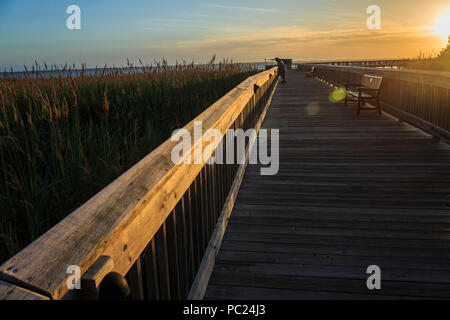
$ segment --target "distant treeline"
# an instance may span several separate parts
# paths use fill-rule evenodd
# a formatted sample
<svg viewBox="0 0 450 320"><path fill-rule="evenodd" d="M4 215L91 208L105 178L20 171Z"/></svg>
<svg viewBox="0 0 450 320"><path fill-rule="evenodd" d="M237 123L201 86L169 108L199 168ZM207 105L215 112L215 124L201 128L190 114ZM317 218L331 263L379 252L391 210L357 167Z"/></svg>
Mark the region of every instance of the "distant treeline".
<svg viewBox="0 0 450 320"><path fill-rule="evenodd" d="M446 48L443 48L438 54L434 55L430 55L426 56L421 54L416 61L413 61L407 64L406 68L416 69L420 69L440 71L450 71L450 35L449 40Z"/></svg>

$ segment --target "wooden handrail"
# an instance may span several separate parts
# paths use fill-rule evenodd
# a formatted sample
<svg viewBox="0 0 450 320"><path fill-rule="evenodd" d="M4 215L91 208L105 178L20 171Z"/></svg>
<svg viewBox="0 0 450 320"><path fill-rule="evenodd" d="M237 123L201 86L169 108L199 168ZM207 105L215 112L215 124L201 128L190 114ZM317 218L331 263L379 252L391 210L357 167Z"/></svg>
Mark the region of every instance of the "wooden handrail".
<svg viewBox="0 0 450 320"><path fill-rule="evenodd" d="M76 290L69 290L66 284L68 277L67 268L71 265L80 266L82 276L102 257L108 257L108 271L113 271L125 276L129 271L203 168L206 164L174 164L171 159L171 151L178 142L174 142L169 139L79 208L0 267L0 279L23 288L54 299L69 298ZM204 131L211 128L219 129L223 136L241 114L246 106L256 96L254 86L263 87L273 82L278 70L274 67L249 78L233 89L183 128L194 136L194 121L202 121ZM200 138L190 145L192 156L196 147L211 145ZM101 270L93 274L105 274ZM218 145L220 141L214 141L214 146Z"/></svg>
<svg viewBox="0 0 450 320"><path fill-rule="evenodd" d="M30 291L11 284L4 282L0 280L0 300L50 300L46 297L36 293Z"/></svg>
<svg viewBox="0 0 450 320"><path fill-rule="evenodd" d="M403 66L408 63L418 61L418 59L371 59L367 60L351 60L329 61L324 60L322 61L296 62L292 63L300 69L305 66L313 64L318 64L334 66L364 66L368 67L373 66L383 66L387 67L398 66Z"/></svg>
<svg viewBox="0 0 450 320"><path fill-rule="evenodd" d="M369 74L382 77L419 83L428 84L445 88L450 89L450 72L444 71L434 71L411 69L402 69L400 70L371 67L353 66L338 66L318 64L313 64L317 68L322 68L322 70L332 70L338 72L351 72L357 74Z"/></svg>
<svg viewBox="0 0 450 320"><path fill-rule="evenodd" d="M416 70L390 70L374 68L343 66L334 66L315 64L315 75L319 78L335 84L342 86L346 83L359 83L361 78L364 74L368 74L383 77L383 83L380 89L379 97L384 111L388 112L396 117L412 124L418 127L432 135L445 141L450 142L450 72L439 72Z"/></svg>

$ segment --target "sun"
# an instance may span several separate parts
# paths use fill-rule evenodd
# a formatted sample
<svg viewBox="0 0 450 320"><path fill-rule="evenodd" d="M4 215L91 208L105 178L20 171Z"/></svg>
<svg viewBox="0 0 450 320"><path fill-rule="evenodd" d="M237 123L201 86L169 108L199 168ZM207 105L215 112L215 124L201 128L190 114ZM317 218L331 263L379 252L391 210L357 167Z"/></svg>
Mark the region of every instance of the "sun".
<svg viewBox="0 0 450 320"><path fill-rule="evenodd" d="M438 35L442 37L446 40L450 35L450 8L449 8L440 16L436 22L436 23L432 28L435 32Z"/></svg>

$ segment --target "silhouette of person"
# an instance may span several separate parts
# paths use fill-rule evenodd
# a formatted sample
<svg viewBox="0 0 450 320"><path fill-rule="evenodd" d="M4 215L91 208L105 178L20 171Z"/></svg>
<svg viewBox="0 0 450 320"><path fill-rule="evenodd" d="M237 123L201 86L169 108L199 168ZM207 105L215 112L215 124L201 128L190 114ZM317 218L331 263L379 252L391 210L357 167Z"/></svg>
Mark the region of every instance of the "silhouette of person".
<svg viewBox="0 0 450 320"><path fill-rule="evenodd" d="M285 64L282 60L277 57L275 60L279 69L279 73L283 80L282 79L282 83L286 83L286 76L287 68Z"/></svg>

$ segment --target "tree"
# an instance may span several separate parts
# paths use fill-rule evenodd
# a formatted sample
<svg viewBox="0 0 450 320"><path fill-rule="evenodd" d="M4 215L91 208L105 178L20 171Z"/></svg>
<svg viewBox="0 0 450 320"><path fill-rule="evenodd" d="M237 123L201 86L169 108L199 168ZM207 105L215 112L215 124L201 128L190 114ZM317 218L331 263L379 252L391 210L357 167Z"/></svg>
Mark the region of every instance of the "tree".
<svg viewBox="0 0 450 320"><path fill-rule="evenodd" d="M449 35L448 40L447 47L442 49L438 56L437 57L433 62L432 67L433 65L433 69L443 71L450 71L450 37Z"/></svg>

